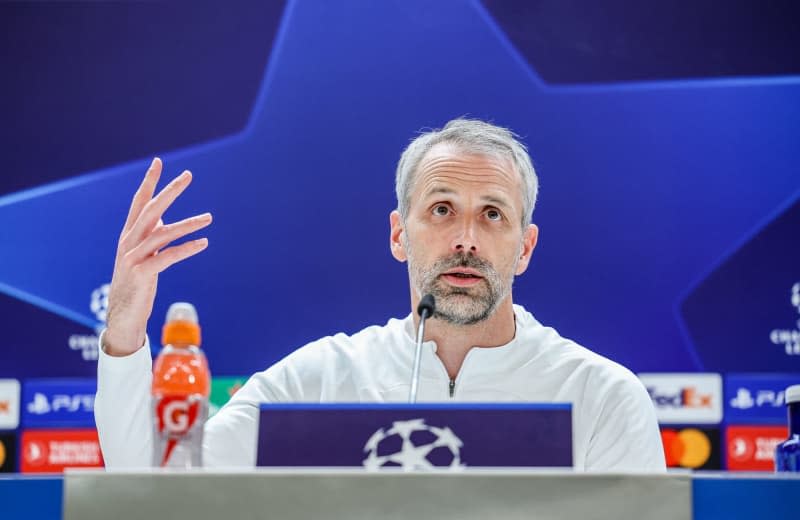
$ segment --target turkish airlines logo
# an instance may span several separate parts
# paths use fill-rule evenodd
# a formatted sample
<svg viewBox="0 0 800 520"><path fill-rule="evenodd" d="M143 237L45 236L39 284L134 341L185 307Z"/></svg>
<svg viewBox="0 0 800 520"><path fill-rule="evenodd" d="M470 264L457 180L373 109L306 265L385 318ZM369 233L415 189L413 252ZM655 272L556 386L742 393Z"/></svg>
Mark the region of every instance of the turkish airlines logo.
<svg viewBox="0 0 800 520"><path fill-rule="evenodd" d="M49 451L47 445L47 443L38 441L29 441L25 446L23 452L24 460L30 465L36 467L42 466L48 461Z"/></svg>
<svg viewBox="0 0 800 520"><path fill-rule="evenodd" d="M666 424L708 424L721 422L722 416L722 382L719 374L673 373L638 374L645 386L655 407L659 422Z"/></svg>
<svg viewBox="0 0 800 520"><path fill-rule="evenodd" d="M758 471L774 471L775 447L788 437L788 428L780 426L730 426L727 431L727 466L729 470Z"/></svg>
<svg viewBox="0 0 800 520"><path fill-rule="evenodd" d="M75 430L24 430L21 437L21 471L25 473L61 472L68 467L103 467L103 461L96 430L91 429L79 429Z"/></svg>

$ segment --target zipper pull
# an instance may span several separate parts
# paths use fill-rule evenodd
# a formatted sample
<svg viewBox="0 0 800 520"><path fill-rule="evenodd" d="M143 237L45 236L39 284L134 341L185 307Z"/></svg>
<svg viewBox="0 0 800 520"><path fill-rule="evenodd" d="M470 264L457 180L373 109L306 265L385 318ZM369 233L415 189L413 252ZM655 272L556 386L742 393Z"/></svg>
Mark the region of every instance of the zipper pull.
<svg viewBox="0 0 800 520"><path fill-rule="evenodd" d="M451 379L449 383L449 394L450 398L453 398L454 394L455 386L455 380L453 379Z"/></svg>

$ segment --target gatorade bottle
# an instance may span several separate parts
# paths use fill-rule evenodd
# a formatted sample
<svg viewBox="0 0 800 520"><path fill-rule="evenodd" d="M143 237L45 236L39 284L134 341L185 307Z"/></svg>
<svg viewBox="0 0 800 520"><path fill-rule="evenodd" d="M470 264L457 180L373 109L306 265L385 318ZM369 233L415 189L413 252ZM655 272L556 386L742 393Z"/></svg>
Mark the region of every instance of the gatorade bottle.
<svg viewBox="0 0 800 520"><path fill-rule="evenodd" d="M201 339L196 309L190 303L173 303L168 310L162 337L163 348L157 357L153 368L152 402L154 418L154 450L153 463L155 467L202 467L202 447L203 427L208 414L208 400L210 392L210 375L206 358L200 349Z"/></svg>
<svg viewBox="0 0 800 520"><path fill-rule="evenodd" d="M785 400L787 407L789 436L787 440L776 446L775 457L775 463L776 471L781 472L800 472L800 385L792 385L785 390Z"/></svg>

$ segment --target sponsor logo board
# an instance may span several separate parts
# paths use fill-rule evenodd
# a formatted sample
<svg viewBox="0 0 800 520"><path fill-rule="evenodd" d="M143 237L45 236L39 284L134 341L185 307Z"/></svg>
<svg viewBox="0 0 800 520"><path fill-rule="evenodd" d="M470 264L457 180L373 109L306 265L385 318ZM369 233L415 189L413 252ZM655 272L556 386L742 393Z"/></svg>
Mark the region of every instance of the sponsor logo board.
<svg viewBox="0 0 800 520"><path fill-rule="evenodd" d="M12 432L0 433L0 473L11 473L16 472L16 434Z"/></svg>
<svg viewBox="0 0 800 520"><path fill-rule="evenodd" d="M20 384L18 380L14 379L0 379L0 430L6 429L11 430L15 429L19 426L20 412Z"/></svg>
<svg viewBox="0 0 800 520"><path fill-rule="evenodd" d="M248 377L212 377L211 386L211 390L209 400L209 418L217 413L243 385L247 381Z"/></svg>
<svg viewBox="0 0 800 520"><path fill-rule="evenodd" d="M26 430L22 432L20 443L20 468L22 473L45 473L62 472L66 468L80 468L103 467L103 461L96 430L92 429L72 429L52 430Z"/></svg>
<svg viewBox="0 0 800 520"><path fill-rule="evenodd" d="M23 424L26 428L33 427L68 426L89 426L94 427L94 416L93 412L96 389L96 379L37 379L35 380L26 380L23 386L22 412Z"/></svg>
<svg viewBox="0 0 800 520"><path fill-rule="evenodd" d="M708 428L697 426L686 426L677 428L671 427L661 427L661 435L666 461L668 467L708 470L721 470L720 430L716 428Z"/></svg>
<svg viewBox="0 0 800 520"><path fill-rule="evenodd" d="M788 428L784 426L756 426L732 425L727 427L726 436L726 461L727 469L733 471L774 471L774 461L775 447L788 438Z"/></svg>
<svg viewBox="0 0 800 520"><path fill-rule="evenodd" d="M666 424L716 424L722 421L722 384L721 375L714 373L643 373L638 375L648 392L655 407L659 423Z"/></svg>
<svg viewBox="0 0 800 520"><path fill-rule="evenodd" d="M800 384L800 374L730 374L725 377L724 397L726 422L741 423L756 423L785 424L787 419L784 390L793 384Z"/></svg>

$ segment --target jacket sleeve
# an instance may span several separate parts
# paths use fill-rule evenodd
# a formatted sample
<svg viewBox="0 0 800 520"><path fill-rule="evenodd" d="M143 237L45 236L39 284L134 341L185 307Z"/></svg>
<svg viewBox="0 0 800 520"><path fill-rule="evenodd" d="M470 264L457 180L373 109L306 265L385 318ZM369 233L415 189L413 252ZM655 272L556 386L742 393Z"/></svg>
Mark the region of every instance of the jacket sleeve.
<svg viewBox="0 0 800 520"><path fill-rule="evenodd" d="M214 416L208 420L205 426L203 444L203 463L205 467L252 467L256 466L258 427L260 416L260 404L265 403L301 402L310 400L297 373L293 355L264 371L254 374Z"/></svg>
<svg viewBox="0 0 800 520"><path fill-rule="evenodd" d="M666 472L664 451L654 407L646 390L639 380L633 374L627 373L625 377L614 382L609 390L603 403L596 427L590 440L586 460L586 471L622 472Z"/></svg>
<svg viewBox="0 0 800 520"><path fill-rule="evenodd" d="M305 348L282 360L263 372L256 373L247 382L216 415L209 419L204 426L203 449L203 466L208 467L255 467L256 461L257 437L261 403L298 402L320 402L319 385L321 365L316 349ZM98 364L98 390L95 402L95 418L106 467L112 469L152 466L153 435L153 417L151 408L152 360L148 341L132 355L113 358L100 349Z"/></svg>
<svg viewBox="0 0 800 520"><path fill-rule="evenodd" d="M105 353L102 347L103 334L101 334L98 362L98 370L97 391L94 408L95 421L105 464L109 469L144 467L152 466L153 433L151 404L152 364L149 342L146 338L144 346L132 354L122 357L112 357Z"/></svg>

